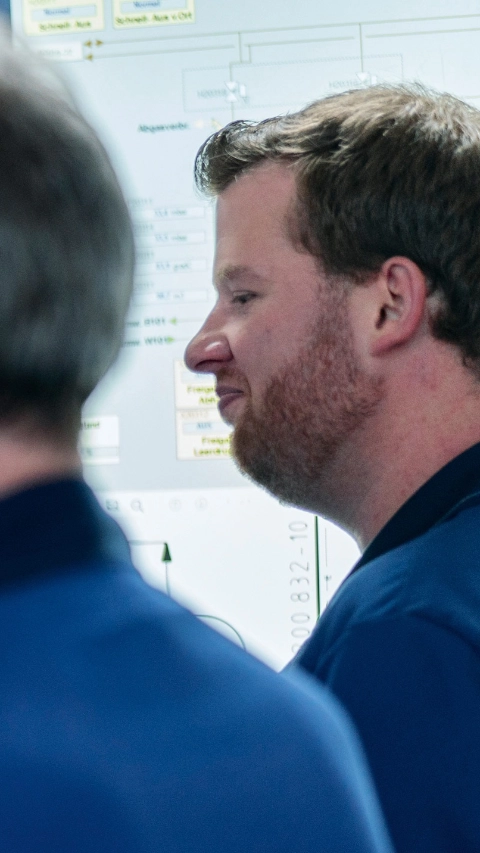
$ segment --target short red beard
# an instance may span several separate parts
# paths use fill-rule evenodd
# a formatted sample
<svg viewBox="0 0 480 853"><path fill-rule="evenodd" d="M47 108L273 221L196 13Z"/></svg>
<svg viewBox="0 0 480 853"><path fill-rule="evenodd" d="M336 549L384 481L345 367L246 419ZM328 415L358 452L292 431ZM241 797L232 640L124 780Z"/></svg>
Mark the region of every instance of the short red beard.
<svg viewBox="0 0 480 853"><path fill-rule="evenodd" d="M382 385L361 369L355 356L344 296L329 288L321 297L321 320L316 322L305 345L292 362L270 381L260 407L255 411L250 398L246 403L235 427L232 446L235 460L244 473L283 502L328 515L329 498L328 491L332 486L330 474L339 450L354 432L364 425L382 397Z"/></svg>

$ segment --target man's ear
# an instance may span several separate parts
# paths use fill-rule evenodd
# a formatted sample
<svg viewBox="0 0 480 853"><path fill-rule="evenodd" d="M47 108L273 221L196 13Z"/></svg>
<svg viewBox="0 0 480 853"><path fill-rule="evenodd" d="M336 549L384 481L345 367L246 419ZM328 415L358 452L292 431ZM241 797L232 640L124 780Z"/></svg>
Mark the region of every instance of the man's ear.
<svg viewBox="0 0 480 853"><path fill-rule="evenodd" d="M395 256L385 261L380 270L367 286L369 290L370 316L370 355L377 356L385 354L397 347L407 344L414 338L424 325L426 316L426 302L428 294L428 287L426 277L417 265L407 257Z"/></svg>

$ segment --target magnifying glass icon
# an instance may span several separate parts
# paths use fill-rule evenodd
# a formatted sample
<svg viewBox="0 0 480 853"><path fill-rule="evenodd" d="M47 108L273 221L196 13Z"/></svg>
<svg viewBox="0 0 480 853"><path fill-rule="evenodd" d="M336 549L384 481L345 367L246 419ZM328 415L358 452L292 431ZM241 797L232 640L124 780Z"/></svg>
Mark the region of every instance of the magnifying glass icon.
<svg viewBox="0 0 480 853"><path fill-rule="evenodd" d="M141 501L137 499L135 499L131 501L131 508L135 511L139 512L143 512L143 507Z"/></svg>

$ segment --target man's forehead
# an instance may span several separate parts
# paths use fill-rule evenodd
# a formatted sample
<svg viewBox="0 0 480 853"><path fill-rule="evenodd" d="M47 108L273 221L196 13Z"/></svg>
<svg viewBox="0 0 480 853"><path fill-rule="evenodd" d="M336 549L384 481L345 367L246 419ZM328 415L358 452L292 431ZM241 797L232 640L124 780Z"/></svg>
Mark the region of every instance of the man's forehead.
<svg viewBox="0 0 480 853"><path fill-rule="evenodd" d="M232 251L236 254L237 250L245 251L250 257L251 251L255 246L259 251L266 242L285 241L292 246L292 234L296 229L292 228L292 222L296 220L297 196L294 175L287 165L269 162L251 169L233 181L216 199L216 265L222 269L222 279L226 280L243 275L248 271L249 263L244 264L243 258L219 257Z"/></svg>

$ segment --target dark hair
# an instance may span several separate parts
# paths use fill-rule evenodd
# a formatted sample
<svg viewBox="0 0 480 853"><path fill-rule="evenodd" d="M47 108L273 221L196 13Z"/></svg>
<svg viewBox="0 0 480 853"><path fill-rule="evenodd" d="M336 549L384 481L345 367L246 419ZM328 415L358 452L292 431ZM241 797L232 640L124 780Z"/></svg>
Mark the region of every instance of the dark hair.
<svg viewBox="0 0 480 853"><path fill-rule="evenodd" d="M327 274L345 277L359 283L368 279L388 257L403 255L414 261L426 275L431 291L440 295L440 304L431 320L432 334L459 347L468 365L480 367L480 112L452 96L430 91L420 86L378 86L350 91L314 102L301 111L257 123L235 121L210 137L199 151L196 162L196 183L205 193L217 195L242 173L270 160L291 163L297 186L296 229L301 245L320 259Z"/></svg>
<svg viewBox="0 0 480 853"><path fill-rule="evenodd" d="M134 263L134 248L132 230L125 200L107 155L93 130L77 111L66 89L51 69L24 50L12 50L5 36L0 36L0 424L25 420L52 433L72 440L79 425L81 405L114 360L122 342L125 316L131 292Z"/></svg>

